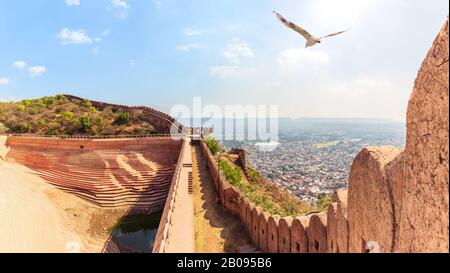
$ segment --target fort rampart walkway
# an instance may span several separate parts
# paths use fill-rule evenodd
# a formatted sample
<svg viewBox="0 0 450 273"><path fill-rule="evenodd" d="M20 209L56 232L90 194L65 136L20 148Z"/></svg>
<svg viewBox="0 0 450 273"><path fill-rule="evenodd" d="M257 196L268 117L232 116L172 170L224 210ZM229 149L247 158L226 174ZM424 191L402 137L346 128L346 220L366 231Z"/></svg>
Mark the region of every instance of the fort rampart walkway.
<svg viewBox="0 0 450 273"><path fill-rule="evenodd" d="M191 139L188 138L184 140L179 160L170 191L168 196L154 244L153 252L160 253L195 253L194 213L194 205L192 187L192 166Z"/></svg>

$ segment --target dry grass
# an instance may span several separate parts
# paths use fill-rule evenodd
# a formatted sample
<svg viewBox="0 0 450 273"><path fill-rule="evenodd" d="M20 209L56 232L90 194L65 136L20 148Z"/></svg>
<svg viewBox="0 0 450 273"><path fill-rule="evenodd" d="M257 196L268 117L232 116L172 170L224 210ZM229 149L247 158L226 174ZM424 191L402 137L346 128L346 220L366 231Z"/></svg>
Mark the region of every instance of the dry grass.
<svg viewBox="0 0 450 273"><path fill-rule="evenodd" d="M25 100L18 102L12 102L0 103L0 133L30 133L50 135L76 135L80 134L87 135L138 135L158 133L153 125L149 123L144 114L139 110L133 110L133 112L121 112L111 107L107 107L101 111L92 106L88 99L81 102L72 101L61 95L30 100Z"/></svg>
<svg viewBox="0 0 450 273"><path fill-rule="evenodd" d="M311 211L316 210L316 208L301 200L283 189L274 183L263 179L259 179L252 181L247 178L242 169L241 168L242 178L239 183L232 183L240 189L252 202L261 207L266 211L274 215L287 216L296 216L303 215ZM221 160L226 160L231 166L236 167L238 166L237 162L238 158L234 155L222 156Z"/></svg>

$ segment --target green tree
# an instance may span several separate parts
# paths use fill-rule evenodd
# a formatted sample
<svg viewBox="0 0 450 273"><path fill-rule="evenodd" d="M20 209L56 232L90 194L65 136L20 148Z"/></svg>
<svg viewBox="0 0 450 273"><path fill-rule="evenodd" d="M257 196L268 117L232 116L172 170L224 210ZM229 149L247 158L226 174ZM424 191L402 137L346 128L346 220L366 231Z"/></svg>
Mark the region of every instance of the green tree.
<svg viewBox="0 0 450 273"><path fill-rule="evenodd" d="M65 121L67 121L71 120L74 114L73 112L67 111L65 112L64 113L63 111L62 116Z"/></svg>
<svg viewBox="0 0 450 273"><path fill-rule="evenodd" d="M129 123L131 119L131 116L129 112L120 112L117 117L115 121L116 124L121 125L125 125Z"/></svg>
<svg viewBox="0 0 450 273"><path fill-rule="evenodd" d="M249 178L251 181L255 182L257 181L259 177L259 173L254 169L252 168L248 168L247 170Z"/></svg>
<svg viewBox="0 0 450 273"><path fill-rule="evenodd" d="M221 149L219 144L214 137L210 136L204 141L209 149L213 155L217 154Z"/></svg>
<svg viewBox="0 0 450 273"><path fill-rule="evenodd" d="M219 160L219 167L223 172L226 178L232 185L236 185L236 186L241 182L242 176L241 169L238 167L237 166L233 167L224 160Z"/></svg>
<svg viewBox="0 0 450 273"><path fill-rule="evenodd" d="M31 100L26 99L21 102L26 106L30 106L32 102L31 101Z"/></svg>
<svg viewBox="0 0 450 273"><path fill-rule="evenodd" d="M44 119L40 119L38 122L38 126L41 128L45 127L46 123L46 122Z"/></svg>
<svg viewBox="0 0 450 273"><path fill-rule="evenodd" d="M81 127L82 131L85 132L89 131L91 129L92 125L92 121L90 117L86 115L87 116L80 117L79 120Z"/></svg>
<svg viewBox="0 0 450 273"><path fill-rule="evenodd" d="M317 196L317 200L316 205L319 210L322 211L326 210L331 203L332 201L331 195L328 195L324 193L319 193Z"/></svg>
<svg viewBox="0 0 450 273"><path fill-rule="evenodd" d="M58 101L62 101L66 99L66 97L64 95L60 94L56 95L55 97Z"/></svg>
<svg viewBox="0 0 450 273"><path fill-rule="evenodd" d="M53 104L54 100L52 97L49 97L47 96L42 99L44 104L45 104L45 107L47 107Z"/></svg>

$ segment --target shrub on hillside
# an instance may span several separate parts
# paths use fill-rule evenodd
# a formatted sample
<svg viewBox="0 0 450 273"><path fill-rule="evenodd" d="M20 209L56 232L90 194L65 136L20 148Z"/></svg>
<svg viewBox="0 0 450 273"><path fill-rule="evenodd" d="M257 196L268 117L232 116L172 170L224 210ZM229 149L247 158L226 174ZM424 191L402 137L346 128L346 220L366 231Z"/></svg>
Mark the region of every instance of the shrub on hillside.
<svg viewBox="0 0 450 273"><path fill-rule="evenodd" d="M249 178L252 182L256 182L258 179L259 178L259 174L256 170L252 168L248 168L247 171Z"/></svg>
<svg viewBox="0 0 450 273"><path fill-rule="evenodd" d="M72 118L74 114L73 112L67 111L65 112L64 112L61 114L63 119L63 120L68 121L70 121Z"/></svg>
<svg viewBox="0 0 450 273"><path fill-rule="evenodd" d="M51 129L47 131L46 134L46 135L53 136L57 135L57 133L56 129Z"/></svg>
<svg viewBox="0 0 450 273"><path fill-rule="evenodd" d="M238 183L241 181L242 177L241 169L238 167L237 166L233 167L227 162L223 160L219 160L219 167L223 172L227 180L228 181L233 185L238 186Z"/></svg>
<svg viewBox="0 0 450 273"><path fill-rule="evenodd" d="M14 129L14 131L21 133L29 133L31 131L32 127L30 124L21 124L17 125Z"/></svg>
<svg viewBox="0 0 450 273"><path fill-rule="evenodd" d="M66 98L64 95L60 94L56 95L55 98L59 101L64 101Z"/></svg>
<svg viewBox="0 0 450 273"><path fill-rule="evenodd" d="M0 122L0 134L3 134L8 132L9 130L9 128L4 124Z"/></svg>
<svg viewBox="0 0 450 273"><path fill-rule="evenodd" d="M53 97L49 97L47 96L42 99L43 103L44 105L45 103L45 107L47 107L53 104L54 100L54 98Z"/></svg>
<svg viewBox="0 0 450 273"><path fill-rule="evenodd" d="M92 103L87 99L83 99L82 104L83 106L87 107L91 107L92 105Z"/></svg>
<svg viewBox="0 0 450 273"><path fill-rule="evenodd" d="M215 155L219 152L221 151L220 145L219 144L214 137L210 136L205 140L205 143L213 155Z"/></svg>
<svg viewBox="0 0 450 273"><path fill-rule="evenodd" d="M326 210L331 203L332 201L331 195L328 195L324 193L319 193L317 196L317 200L316 205L319 210L322 211Z"/></svg>
<svg viewBox="0 0 450 273"><path fill-rule="evenodd" d="M147 115L140 115L143 112L139 110L131 110L125 113L120 107L108 106L101 110L95 108L89 100L82 100L80 103L75 100L70 100L61 94L57 96L23 100L18 102L0 102L0 121L13 133L21 133L28 130L30 133L45 134L68 134L111 135L124 134L141 135L158 133L157 127L158 123L153 123L153 119L149 119ZM29 124L31 128L21 128L19 124Z"/></svg>
<svg viewBox="0 0 450 273"><path fill-rule="evenodd" d="M120 112L117 117L115 121L116 124L121 125L125 125L129 123L131 119L131 116L129 112Z"/></svg>
<svg viewBox="0 0 450 273"><path fill-rule="evenodd" d="M86 115L86 116L81 117L79 118L79 122L81 126L82 131L85 133L89 131L91 129L92 125L92 121L90 117Z"/></svg>
<svg viewBox="0 0 450 273"><path fill-rule="evenodd" d="M44 128L46 124L46 121L44 119L40 119L38 122L38 127L40 128Z"/></svg>
<svg viewBox="0 0 450 273"><path fill-rule="evenodd" d="M26 99L21 102L26 106L30 106L32 104L31 100L28 100Z"/></svg>

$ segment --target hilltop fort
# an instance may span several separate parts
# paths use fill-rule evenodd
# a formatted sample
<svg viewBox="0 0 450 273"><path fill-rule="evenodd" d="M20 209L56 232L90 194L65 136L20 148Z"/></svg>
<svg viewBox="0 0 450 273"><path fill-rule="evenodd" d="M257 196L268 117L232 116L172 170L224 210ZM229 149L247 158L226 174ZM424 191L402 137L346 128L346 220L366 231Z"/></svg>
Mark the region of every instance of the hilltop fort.
<svg viewBox="0 0 450 273"><path fill-rule="evenodd" d="M449 252L449 156L448 17L435 40L419 71L408 106L406 147L402 150L392 147L366 147L353 160L348 182L348 188L337 191L331 198L331 204L322 211L317 211L293 199L281 204L288 196L263 179L247 164L244 152L235 150L225 158L217 157L214 146L209 144L206 131L185 127L181 139L173 139L169 134L171 125L179 126L172 117L148 107L131 107L87 100L67 95L4 104L0 105L0 121L5 134L0 139L0 214L8 216L19 234L7 234L8 228L1 222L0 251L62 252L71 250L69 242L76 242L80 251L126 252L131 250L114 240L109 230L121 215L149 215L162 210L151 251L159 253L172 252L219 251L291 253L404 252ZM263 190L277 194L264 194ZM121 135L114 138L105 135ZM10 216L27 215L23 218Z"/></svg>

